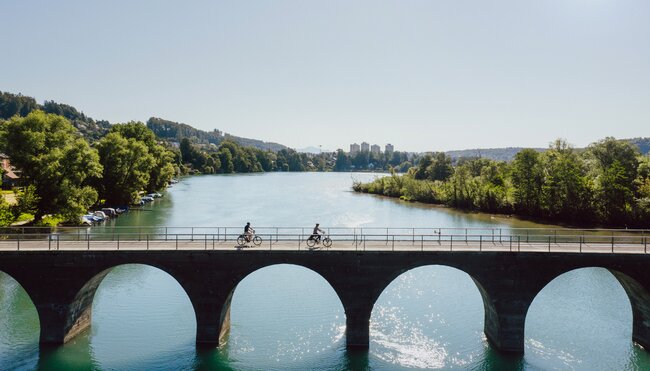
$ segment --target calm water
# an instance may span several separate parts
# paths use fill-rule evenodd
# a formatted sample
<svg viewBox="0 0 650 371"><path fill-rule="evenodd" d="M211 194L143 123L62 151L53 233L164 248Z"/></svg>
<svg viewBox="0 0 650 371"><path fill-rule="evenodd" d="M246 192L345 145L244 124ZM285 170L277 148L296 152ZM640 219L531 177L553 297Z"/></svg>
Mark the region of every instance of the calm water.
<svg viewBox="0 0 650 371"><path fill-rule="evenodd" d="M237 287L231 307L232 324L229 342L221 350L197 351L194 344L196 325L191 303L179 284L170 276L156 268L140 265L117 266L101 283L94 300L92 327L69 343L54 349L38 349L39 324L36 310L24 290L11 278L0 272L0 369L75 369L142 370L161 369L306 370L370 369L374 370L451 369L498 370L516 369L535 370L650 370L650 355L631 342L632 322L631 306L622 288L608 271L596 268L577 270L558 277L538 295L527 314L525 356L505 357L491 350L483 334L483 305L477 288L467 274L449 267L431 266L410 270L395 280L381 295L372 313L370 350L366 352L345 351L345 313L335 293L325 280L310 270L292 265L270 266L251 274ZM317 221L326 227L530 227L539 225L510 218L459 212L348 192L352 181L351 174L319 174L305 173L190 177L170 189L164 198L147 207L148 211L134 211L114 222L118 225L239 226L250 220L254 226L310 226ZM355 174L356 180L370 179L373 175Z"/></svg>

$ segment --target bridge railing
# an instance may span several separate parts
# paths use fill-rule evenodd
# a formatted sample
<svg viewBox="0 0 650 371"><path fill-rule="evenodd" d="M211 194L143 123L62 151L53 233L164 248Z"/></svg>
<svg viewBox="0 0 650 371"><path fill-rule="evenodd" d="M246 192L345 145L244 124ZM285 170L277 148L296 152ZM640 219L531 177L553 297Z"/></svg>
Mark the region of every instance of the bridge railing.
<svg viewBox="0 0 650 371"><path fill-rule="evenodd" d="M537 251L560 252L611 252L646 253L650 235L647 230L611 230L526 229L436 228L330 228L325 232L333 241L332 249L340 250L351 249L358 251L442 250L455 251ZM52 230L25 228L18 233L14 230L0 230L0 250L94 250L149 249L154 250L177 249L214 249L255 247L259 249L280 250L301 250L308 249L306 242L311 234L311 228L293 227L277 227L257 228L256 234L263 239L259 247L249 242L243 247L236 242L242 228L226 227L128 227L124 228L59 228Z"/></svg>

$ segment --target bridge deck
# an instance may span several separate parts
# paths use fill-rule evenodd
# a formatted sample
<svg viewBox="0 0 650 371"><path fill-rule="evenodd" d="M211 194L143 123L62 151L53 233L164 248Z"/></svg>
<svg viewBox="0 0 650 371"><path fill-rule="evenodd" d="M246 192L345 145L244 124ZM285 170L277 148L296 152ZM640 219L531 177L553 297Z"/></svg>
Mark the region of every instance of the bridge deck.
<svg viewBox="0 0 650 371"><path fill-rule="evenodd" d="M207 238L191 240L139 240L115 241L93 240L67 241L45 240L6 240L0 241L0 251L41 251L45 250L64 251L79 251L83 250L100 251L133 250L216 250L251 251L255 250L290 251L391 251L449 251L526 252L607 253L642 254L647 253L647 245L637 243L617 243L613 245L608 243L572 243L536 242L498 241L492 242L466 241L387 241L334 241L331 247L326 248L321 245L310 248L304 242L292 241L264 241L258 246L253 245L239 246L233 241L220 241Z"/></svg>

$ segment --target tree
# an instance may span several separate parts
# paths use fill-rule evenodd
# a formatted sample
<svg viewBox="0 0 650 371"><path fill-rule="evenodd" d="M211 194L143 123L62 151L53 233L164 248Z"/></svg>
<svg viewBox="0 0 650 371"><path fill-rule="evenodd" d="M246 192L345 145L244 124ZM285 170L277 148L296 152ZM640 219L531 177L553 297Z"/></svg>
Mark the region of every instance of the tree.
<svg viewBox="0 0 650 371"><path fill-rule="evenodd" d="M576 223L583 223L593 220L592 198L593 194L589 180L586 175L586 170L584 164L578 157L572 147L563 140L557 139L548 151L544 152L542 157L544 180L542 191L542 211L547 217L557 218Z"/></svg>
<svg viewBox="0 0 650 371"><path fill-rule="evenodd" d="M169 183L176 173L176 168L174 165L174 153L168 150L164 147L160 145L155 145L148 149L151 155L152 155L155 162L149 174L149 181L146 187L147 192L154 192L166 188Z"/></svg>
<svg viewBox="0 0 650 371"><path fill-rule="evenodd" d="M343 150L339 149L337 152L337 156L334 168L335 171L346 171L350 169L351 162L349 157Z"/></svg>
<svg viewBox="0 0 650 371"><path fill-rule="evenodd" d="M426 171L426 177L431 180L436 180L445 181L453 174L453 170L451 158L443 152L438 152L433 155L432 162L427 168Z"/></svg>
<svg viewBox="0 0 650 371"><path fill-rule="evenodd" d="M632 208L635 202L634 197L634 182L637 177L637 170L639 166L638 158L639 154L638 149L628 142L619 141L609 137L589 146L586 157L591 160L592 168L596 182L597 203L596 207L604 220L609 223L618 223L630 221Z"/></svg>
<svg viewBox="0 0 650 371"><path fill-rule="evenodd" d="M516 154L513 162L511 176L514 189L514 206L517 211L531 215L537 215L540 209L543 179L543 173L539 153L532 149L525 149Z"/></svg>
<svg viewBox="0 0 650 371"><path fill-rule="evenodd" d="M427 178L427 169L433 162L433 157L429 154L425 154L419 161L417 167L413 173L413 177L418 180L422 180Z"/></svg>
<svg viewBox="0 0 650 371"><path fill-rule="evenodd" d="M221 172L226 173L233 173L234 171L234 165L232 159L232 154L228 148L221 148L218 153L221 166Z"/></svg>
<svg viewBox="0 0 650 371"><path fill-rule="evenodd" d="M91 179L101 176L102 167L99 162L98 155L78 133L68 120L58 115L48 114L37 110L22 118L16 116L4 123L0 135L0 139L5 152L11 159L13 165L22 170L22 175L34 186L38 202L35 218L38 222L45 214L60 214L67 220L75 221L81 215L97 200L97 192L88 184Z"/></svg>
<svg viewBox="0 0 650 371"><path fill-rule="evenodd" d="M34 98L24 96L20 94L16 95L10 93L0 92L0 119L8 119L16 115L25 116L32 111L37 109L38 105Z"/></svg>
<svg viewBox="0 0 650 371"><path fill-rule="evenodd" d="M150 179L150 173L156 162L145 144L133 138L126 139L118 132L111 132L99 141L96 145L103 168L103 175L99 189L101 197L110 205L120 205L129 204L137 200L139 191L146 187Z"/></svg>
<svg viewBox="0 0 650 371"><path fill-rule="evenodd" d="M165 188L176 172L174 165L174 154L163 146L157 143L155 134L144 123L140 122L131 121L124 124L116 124L111 127L110 133L119 133L124 139L132 139L145 145L154 160L154 164L149 171L149 179L143 188L149 192L153 192Z"/></svg>
<svg viewBox="0 0 650 371"><path fill-rule="evenodd" d="M11 207L4 198L5 197L0 197L0 227L3 227L8 226L15 220L15 216L13 212Z"/></svg>

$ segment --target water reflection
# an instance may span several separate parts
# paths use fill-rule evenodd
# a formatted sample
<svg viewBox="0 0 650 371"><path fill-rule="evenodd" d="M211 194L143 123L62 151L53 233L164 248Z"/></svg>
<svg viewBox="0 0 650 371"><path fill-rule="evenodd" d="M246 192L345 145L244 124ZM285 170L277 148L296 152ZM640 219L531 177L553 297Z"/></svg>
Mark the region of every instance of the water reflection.
<svg viewBox="0 0 650 371"><path fill-rule="evenodd" d="M265 369L303 369L308 366L322 364L331 366L338 363L336 359L340 349L344 349L345 316L342 305L338 297L327 281L316 273L304 267L282 264L264 268L252 273L240 282L234 294L231 306L231 332L226 349L233 366L238 369L257 368L253 365L265 364Z"/></svg>
<svg viewBox="0 0 650 371"><path fill-rule="evenodd" d="M552 281L539 293L529 308L526 320L525 334L526 338L525 351L526 363L537 368L548 367L568 369L624 369L630 358L638 357L646 362L650 361L650 355L646 352L638 352L632 341L632 312L628 297L621 285L608 270L601 268L584 268L565 273ZM594 352L598 353L600 357L593 357Z"/></svg>
<svg viewBox="0 0 650 371"><path fill-rule="evenodd" d="M396 368L466 368L480 361L487 343L483 335L483 320L484 314L482 298L473 280L465 273L454 268L442 266L427 266L408 271L397 278L386 288L377 301L373 310L371 320L371 339L370 352L383 363L393 364Z"/></svg>

